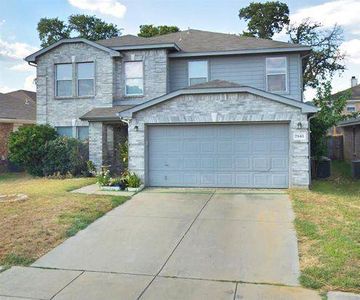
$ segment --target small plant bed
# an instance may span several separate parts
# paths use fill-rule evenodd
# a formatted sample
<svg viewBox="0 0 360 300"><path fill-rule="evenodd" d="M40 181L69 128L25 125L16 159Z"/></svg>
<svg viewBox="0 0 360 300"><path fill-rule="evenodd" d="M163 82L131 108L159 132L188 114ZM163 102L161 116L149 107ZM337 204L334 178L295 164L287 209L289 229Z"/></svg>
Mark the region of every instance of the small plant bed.
<svg viewBox="0 0 360 300"><path fill-rule="evenodd" d="M295 223L299 244L301 274L300 281L303 286L326 292L332 290L360 293L360 181L351 179L350 167L347 163L335 161L332 164L332 176L325 180L314 180L311 191L297 190L289 190L296 216Z"/></svg>
<svg viewBox="0 0 360 300"><path fill-rule="evenodd" d="M140 191L143 187L141 183L141 179L134 173L129 172L125 170L121 176L122 177L111 177L110 170L106 169L97 173L96 178L101 190L106 191L116 191L125 190L131 192L136 192Z"/></svg>
<svg viewBox="0 0 360 300"><path fill-rule="evenodd" d="M129 197L115 196L94 195L70 193L70 191L95 183L96 178L81 178L61 179L35 178L25 174L8 175L0 175L0 189L2 194L24 194L28 196L28 200L8 203L0 203L0 266L9 267L13 265L28 265L41 256L62 242L68 237L73 235L101 216L115 207L125 202Z"/></svg>

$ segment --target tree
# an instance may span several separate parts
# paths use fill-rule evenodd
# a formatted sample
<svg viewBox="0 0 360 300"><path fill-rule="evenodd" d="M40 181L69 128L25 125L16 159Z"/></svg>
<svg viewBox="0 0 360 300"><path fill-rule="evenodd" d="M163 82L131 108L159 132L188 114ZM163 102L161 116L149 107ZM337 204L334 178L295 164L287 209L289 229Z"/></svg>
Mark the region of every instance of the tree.
<svg viewBox="0 0 360 300"><path fill-rule="evenodd" d="M313 102L319 109L318 113L310 120L311 142L311 155L318 161L323 156L327 156L326 132L332 127L338 124L339 122L353 116L346 116L342 114L346 105L346 101L350 99L351 95L349 92L336 94L336 96L332 96L332 88L331 83L328 81L323 83L318 87L316 97Z"/></svg>
<svg viewBox="0 0 360 300"><path fill-rule="evenodd" d="M69 38L71 30L69 29L65 23L57 18L41 18L37 26L37 30L39 34L39 38L41 42L41 47L46 47L60 40L65 38Z"/></svg>
<svg viewBox="0 0 360 300"><path fill-rule="evenodd" d="M70 15L68 19L68 24L56 18L41 18L38 24L37 29L42 47L46 47L64 38L79 37L94 41L118 36L121 34L121 29L118 29L117 26L111 23L107 23L99 18L93 16L77 14L78 15Z"/></svg>
<svg viewBox="0 0 360 300"><path fill-rule="evenodd" d="M140 25L140 31L138 34L139 37L150 37L167 34L168 33L178 32L180 29L176 26L172 26L162 25L158 26L150 25Z"/></svg>
<svg viewBox="0 0 360 300"><path fill-rule="evenodd" d="M93 41L115 37L120 35L120 31L117 26L111 23L107 23L100 19L94 16L92 16L77 14L79 15L71 15L69 18L69 28L74 31L78 33L78 37L84 38Z"/></svg>
<svg viewBox="0 0 360 300"><path fill-rule="evenodd" d="M304 63L303 67L304 71L303 83L304 87L310 87L315 88L322 82L333 77L336 72L343 72L345 69L344 61L345 55L340 50L340 46L343 41L343 33L342 28L335 24L331 29L323 29L321 23L311 22L308 18L297 25L289 26L287 32L292 43L306 45L311 47L312 51L308 59L303 61Z"/></svg>
<svg viewBox="0 0 360 300"><path fill-rule="evenodd" d="M248 21L247 28L248 26L248 32L243 31L243 35L247 36L251 36L260 38L271 39L274 33L278 33L282 30L284 26L289 24L289 9L286 3L283 3L279 1L271 1L263 3L257 2L252 2L249 6L239 9L239 18Z"/></svg>
<svg viewBox="0 0 360 300"><path fill-rule="evenodd" d="M31 174L37 176L42 176L43 174L44 158L46 153L45 146L50 141L55 139L58 135L55 129L47 125L30 125L21 127L16 131L10 134L8 145L9 147L9 160L22 166Z"/></svg>

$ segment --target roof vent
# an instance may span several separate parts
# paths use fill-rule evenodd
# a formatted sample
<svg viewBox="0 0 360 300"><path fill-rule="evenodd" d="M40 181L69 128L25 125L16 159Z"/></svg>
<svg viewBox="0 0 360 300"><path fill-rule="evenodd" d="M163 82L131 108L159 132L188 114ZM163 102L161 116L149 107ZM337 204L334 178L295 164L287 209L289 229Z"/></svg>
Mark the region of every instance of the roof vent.
<svg viewBox="0 0 360 300"><path fill-rule="evenodd" d="M358 82L356 77L354 76L352 76L351 79L351 87L353 87L359 84L358 83Z"/></svg>

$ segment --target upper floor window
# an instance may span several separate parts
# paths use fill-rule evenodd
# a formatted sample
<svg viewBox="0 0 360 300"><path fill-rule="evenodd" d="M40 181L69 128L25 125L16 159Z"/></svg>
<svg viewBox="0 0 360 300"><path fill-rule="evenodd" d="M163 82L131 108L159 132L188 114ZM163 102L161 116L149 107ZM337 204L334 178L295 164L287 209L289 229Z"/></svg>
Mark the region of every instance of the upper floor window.
<svg viewBox="0 0 360 300"><path fill-rule="evenodd" d="M125 95L128 96L132 96L143 95L143 62L141 61L133 61L129 62L125 62L124 64L125 68Z"/></svg>
<svg viewBox="0 0 360 300"><path fill-rule="evenodd" d="M72 96L72 64L57 64L56 67L56 86L55 88L56 92L56 96L62 97L71 96Z"/></svg>
<svg viewBox="0 0 360 300"><path fill-rule="evenodd" d="M271 92L286 92L287 90L287 80L288 82L287 76L288 78L287 71L287 61L286 57L268 57L270 58L266 58L266 74L267 90Z"/></svg>
<svg viewBox="0 0 360 300"><path fill-rule="evenodd" d="M350 113L352 112L356 112L356 107L353 105L347 105L346 107L346 111Z"/></svg>
<svg viewBox="0 0 360 300"><path fill-rule="evenodd" d="M88 62L84 63L77 63L77 95L80 96L87 96L94 95L94 63L92 62Z"/></svg>
<svg viewBox="0 0 360 300"><path fill-rule="evenodd" d="M188 64L188 79L189 85L193 85L203 83L208 81L208 65L207 61L190 61Z"/></svg>

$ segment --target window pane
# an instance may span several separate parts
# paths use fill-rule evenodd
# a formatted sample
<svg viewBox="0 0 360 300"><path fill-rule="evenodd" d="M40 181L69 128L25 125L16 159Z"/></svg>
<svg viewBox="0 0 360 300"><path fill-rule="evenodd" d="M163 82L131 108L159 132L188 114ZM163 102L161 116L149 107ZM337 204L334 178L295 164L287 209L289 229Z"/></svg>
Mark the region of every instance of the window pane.
<svg viewBox="0 0 360 300"><path fill-rule="evenodd" d="M59 96L72 96L72 80L60 80L62 81L57 81L56 85L56 95Z"/></svg>
<svg viewBox="0 0 360 300"><path fill-rule="evenodd" d="M127 79L126 82L126 95L142 95L143 93L143 80L141 79Z"/></svg>
<svg viewBox="0 0 360 300"><path fill-rule="evenodd" d="M276 92L285 91L286 91L286 78L285 74L282 74L278 75L268 75L267 77L268 87L268 91Z"/></svg>
<svg viewBox="0 0 360 300"><path fill-rule="evenodd" d="M93 79L94 77L94 63L90 62L92 63L79 63L78 62L77 67L78 75L77 73L78 79Z"/></svg>
<svg viewBox="0 0 360 300"><path fill-rule="evenodd" d="M83 80L78 80L78 96L84 96L93 95L94 93L94 80L92 79L81 79Z"/></svg>
<svg viewBox="0 0 360 300"><path fill-rule="evenodd" d="M73 136L72 133L72 127L70 126L63 126L61 127L56 127L57 133L62 136L72 137Z"/></svg>
<svg viewBox="0 0 360 300"><path fill-rule="evenodd" d="M89 134L89 127L87 126L80 126L78 127L77 128L77 137L78 139L83 141L88 140Z"/></svg>
<svg viewBox="0 0 360 300"><path fill-rule="evenodd" d="M348 112L355 112L356 111L355 106L348 106L346 107L347 111Z"/></svg>
<svg viewBox="0 0 360 300"><path fill-rule="evenodd" d="M273 58L267 58L266 63L267 61L267 73L274 73L285 72L287 67L286 64L286 58L284 57L275 57Z"/></svg>
<svg viewBox="0 0 360 300"><path fill-rule="evenodd" d="M56 66L56 79L59 80L71 80L72 78L72 64L59 64L57 65Z"/></svg>
<svg viewBox="0 0 360 300"><path fill-rule="evenodd" d="M207 81L207 78L190 78L190 85L193 85L203 83Z"/></svg>
<svg viewBox="0 0 360 300"><path fill-rule="evenodd" d="M208 74L207 61L192 61L194 62L189 62L189 78L207 78L208 76Z"/></svg>
<svg viewBox="0 0 360 300"><path fill-rule="evenodd" d="M127 79L130 78L142 78L143 76L143 62L141 61L139 62L125 62L125 76Z"/></svg>

